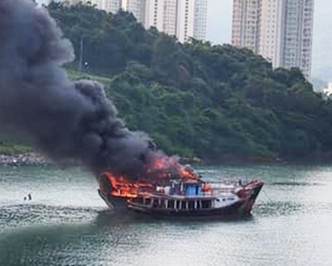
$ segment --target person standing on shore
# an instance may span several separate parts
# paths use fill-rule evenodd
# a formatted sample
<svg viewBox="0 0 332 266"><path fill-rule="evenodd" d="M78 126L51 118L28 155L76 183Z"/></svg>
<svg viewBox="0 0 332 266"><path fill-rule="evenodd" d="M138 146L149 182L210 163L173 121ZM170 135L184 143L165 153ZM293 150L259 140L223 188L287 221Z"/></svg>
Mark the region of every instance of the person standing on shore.
<svg viewBox="0 0 332 266"><path fill-rule="evenodd" d="M29 200L29 201L32 200L32 197L30 192L27 196L27 198L25 195L24 200L24 201Z"/></svg>

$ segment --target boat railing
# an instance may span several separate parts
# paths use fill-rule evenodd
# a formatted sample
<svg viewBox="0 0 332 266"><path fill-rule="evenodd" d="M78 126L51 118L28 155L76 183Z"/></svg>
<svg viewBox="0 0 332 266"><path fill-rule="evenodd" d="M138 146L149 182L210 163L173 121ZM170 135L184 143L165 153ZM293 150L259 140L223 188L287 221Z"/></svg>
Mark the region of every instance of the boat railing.
<svg viewBox="0 0 332 266"><path fill-rule="evenodd" d="M203 188L200 194L191 195L192 197L199 196L208 196L212 197L221 195L222 194L232 194L236 193L237 189L241 187L243 187L240 182L241 181L231 180L219 179L219 182L211 182L204 183L207 185L203 185ZM187 197L187 196L191 197L187 194L185 190L175 190L171 191L169 186L160 186L158 187L140 187L138 191L139 194L149 193L160 196L183 196Z"/></svg>

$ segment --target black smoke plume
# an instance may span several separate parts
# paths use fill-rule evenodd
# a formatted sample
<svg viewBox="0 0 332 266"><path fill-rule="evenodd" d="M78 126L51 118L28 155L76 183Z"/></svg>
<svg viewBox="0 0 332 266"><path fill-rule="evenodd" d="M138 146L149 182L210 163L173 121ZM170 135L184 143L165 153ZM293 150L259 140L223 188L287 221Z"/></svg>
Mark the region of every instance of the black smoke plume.
<svg viewBox="0 0 332 266"><path fill-rule="evenodd" d="M46 10L36 7L31 0L0 0L0 127L9 126L25 134L33 145L53 159L60 161L75 159L97 172L109 170L119 174L126 174L132 177L138 175L143 171L148 159L154 152L154 146L150 138L144 133L129 131L122 120L117 115L117 110L111 101L106 98L101 84L93 81L83 81L73 82L68 78L65 70L60 67L64 64L75 59L72 44L67 40L63 38L62 33Z"/></svg>

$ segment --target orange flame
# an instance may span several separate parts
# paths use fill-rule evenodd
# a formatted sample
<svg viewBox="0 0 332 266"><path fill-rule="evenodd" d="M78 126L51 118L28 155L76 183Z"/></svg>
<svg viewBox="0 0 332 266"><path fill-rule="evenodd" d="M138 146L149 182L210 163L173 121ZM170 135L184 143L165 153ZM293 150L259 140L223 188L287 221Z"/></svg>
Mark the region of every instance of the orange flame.
<svg viewBox="0 0 332 266"><path fill-rule="evenodd" d="M134 184L130 183L124 176L116 177L111 173L107 172L109 173L105 173L105 174L108 178L113 188L111 192L110 192L112 196L118 197L129 198L133 198L137 197L138 193L138 187Z"/></svg>
<svg viewBox="0 0 332 266"><path fill-rule="evenodd" d="M194 180L198 180L199 178L194 172L188 169L187 169L180 165L181 169L180 167L179 173L180 177L184 179Z"/></svg>
<svg viewBox="0 0 332 266"><path fill-rule="evenodd" d="M177 156L173 156L169 157L167 156L161 155L155 157L151 167L147 170L147 173L151 173L159 170L162 173L159 173L158 177L163 178L171 178L174 174L178 176L178 178L187 179L198 180L199 178L195 172L189 167L185 167L179 163L179 159Z"/></svg>
<svg viewBox="0 0 332 266"><path fill-rule="evenodd" d="M113 188L110 192L112 196L124 198L135 198L137 197L139 192L141 191L145 191L152 188L152 184L138 183L140 182L131 183L125 176L121 176L117 177L110 172L103 173L108 179Z"/></svg>
<svg viewBox="0 0 332 266"><path fill-rule="evenodd" d="M160 155L161 156L156 156L150 166L146 171L146 176L141 178L143 180L135 182L131 182L126 176L117 176L110 172L107 172L103 174L109 181L113 189L110 192L112 196L124 198L137 198L140 192L152 192L154 187L160 180L167 179L177 178L188 180L194 181L194 182L199 180L199 176L189 167L185 167L180 164L175 156L171 157ZM149 180L149 183L146 182ZM141 181L146 180L143 182Z"/></svg>

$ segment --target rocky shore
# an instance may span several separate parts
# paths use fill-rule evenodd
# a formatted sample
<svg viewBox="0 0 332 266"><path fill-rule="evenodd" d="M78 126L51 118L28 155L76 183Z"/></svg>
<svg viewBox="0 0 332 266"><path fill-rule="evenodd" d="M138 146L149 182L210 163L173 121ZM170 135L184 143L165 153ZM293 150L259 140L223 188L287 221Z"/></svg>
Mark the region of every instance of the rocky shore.
<svg viewBox="0 0 332 266"><path fill-rule="evenodd" d="M8 155L0 154L0 166L42 166L53 165L54 163L43 156L37 153L31 152L31 153ZM195 158L181 158L180 161L181 164L189 164L196 165L200 163L202 161L198 158L194 157ZM71 164L75 165L75 162Z"/></svg>
<svg viewBox="0 0 332 266"><path fill-rule="evenodd" d="M39 154L35 153L27 153L27 154L7 155L1 155L0 153L0 166L44 166L52 164L52 162L46 159L46 158Z"/></svg>

